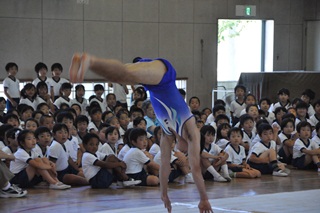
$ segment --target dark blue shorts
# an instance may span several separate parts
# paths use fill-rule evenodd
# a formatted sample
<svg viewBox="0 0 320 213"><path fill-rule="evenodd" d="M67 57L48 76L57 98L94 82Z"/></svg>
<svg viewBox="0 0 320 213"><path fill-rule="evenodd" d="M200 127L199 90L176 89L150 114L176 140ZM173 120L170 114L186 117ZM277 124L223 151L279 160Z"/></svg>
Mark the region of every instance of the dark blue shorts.
<svg viewBox="0 0 320 213"><path fill-rule="evenodd" d="M113 175L106 169L102 168L96 175L89 180L89 182L92 188L107 188L112 184L113 180Z"/></svg>
<svg viewBox="0 0 320 213"><path fill-rule="evenodd" d="M64 175L68 174L72 174L77 175L79 172L71 166L69 165L67 168L61 171L57 171L57 177L59 181L63 182L63 179Z"/></svg>
<svg viewBox="0 0 320 213"><path fill-rule="evenodd" d="M42 177L40 176L35 175L32 180L29 180L28 175L25 168L23 170L16 174L15 175L11 180L10 183L14 184L18 184L20 188L31 188L35 185L43 181Z"/></svg>
<svg viewBox="0 0 320 213"><path fill-rule="evenodd" d="M317 167L317 165L312 162L309 163L311 164L305 165L305 156L307 155L302 155L301 157L293 159L292 162L292 164L293 166L298 168L299 169L306 169L304 170L312 169L316 169Z"/></svg>
<svg viewBox="0 0 320 213"><path fill-rule="evenodd" d="M282 159L278 159L283 163L290 164L292 163L292 156L287 156L284 151L283 148L284 147L281 147L278 152L278 154L281 158Z"/></svg>
<svg viewBox="0 0 320 213"><path fill-rule="evenodd" d="M171 183L177 178L182 175L182 171L178 168L179 169L175 169L171 170L170 175L169 173L169 178L168 178L170 183Z"/></svg>
<svg viewBox="0 0 320 213"><path fill-rule="evenodd" d="M227 168L233 172L242 172L243 170L243 168L241 167L229 167Z"/></svg>
<svg viewBox="0 0 320 213"><path fill-rule="evenodd" d="M271 166L269 165L271 164L265 163L254 163L248 160L248 162L247 162L250 166L251 167L260 171L262 175L263 174L272 174L273 172L273 170Z"/></svg>
<svg viewBox="0 0 320 213"><path fill-rule="evenodd" d="M147 178L149 175L145 172L144 168L141 172L133 174L128 174L127 173L128 177L135 179L133 180L141 180L141 183L137 185L140 186L147 186Z"/></svg>

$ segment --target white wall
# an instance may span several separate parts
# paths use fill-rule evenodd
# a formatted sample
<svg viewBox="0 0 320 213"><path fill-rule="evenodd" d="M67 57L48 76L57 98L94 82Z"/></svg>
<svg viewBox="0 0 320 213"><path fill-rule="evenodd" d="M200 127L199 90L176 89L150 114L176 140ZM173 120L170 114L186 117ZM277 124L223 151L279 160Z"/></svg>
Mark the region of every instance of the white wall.
<svg viewBox="0 0 320 213"><path fill-rule="evenodd" d="M77 4L77 0L0 0L0 66L4 67L7 62L14 61L19 65L18 79L33 79L36 75L33 69L37 62L42 61L49 66L55 62L60 62L65 69L64 76L66 75L72 53L78 51L87 51L102 57L116 58L124 62L130 62L135 56L150 57L163 57L169 59L177 69L177 77L188 77L188 97L199 96L204 106L211 106L211 91L216 85L217 49L217 18L240 18L235 16L235 5L240 4L257 5L257 15L254 19L275 19L275 27L274 70L302 70L303 29L304 13L310 9L304 9L304 0L89 0L89 5ZM95 79L99 77L88 73L86 79ZM201 38L204 42L203 54L201 54ZM1 80L7 75L4 70L0 75ZM317 4L315 0L313 1L305 0Z"/></svg>

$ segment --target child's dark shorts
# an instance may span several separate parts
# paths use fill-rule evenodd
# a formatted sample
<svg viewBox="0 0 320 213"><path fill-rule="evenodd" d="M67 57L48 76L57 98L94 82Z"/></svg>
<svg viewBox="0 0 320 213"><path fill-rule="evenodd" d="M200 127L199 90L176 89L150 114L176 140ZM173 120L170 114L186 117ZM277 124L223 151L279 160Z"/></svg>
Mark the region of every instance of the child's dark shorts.
<svg viewBox="0 0 320 213"><path fill-rule="evenodd" d="M89 182L92 188L107 188L112 184L113 180L113 175L106 169L102 168L96 175L89 180Z"/></svg>
<svg viewBox="0 0 320 213"><path fill-rule="evenodd" d="M25 168L23 170L16 174L15 175L11 180L10 183L14 184L18 184L20 188L31 188L35 185L43 181L43 178L40 176L35 175L32 180L29 181L28 175Z"/></svg>
<svg viewBox="0 0 320 213"><path fill-rule="evenodd" d="M315 165L312 161L310 164L306 165L304 165L305 163L305 156L307 155L302 155L301 157L293 159L292 162L292 164L293 166L298 168L299 169L307 169L305 170L311 169L315 169L317 168L316 163Z"/></svg>
<svg viewBox="0 0 320 213"><path fill-rule="evenodd" d="M145 172L144 168L141 172L133 174L127 174L129 177L134 179L135 180L141 180L141 183L137 185L140 186L147 186L147 178L149 175Z"/></svg>
<svg viewBox="0 0 320 213"><path fill-rule="evenodd" d="M243 168L241 167L229 167L228 169L232 171L233 172L242 172L243 170Z"/></svg>
<svg viewBox="0 0 320 213"><path fill-rule="evenodd" d="M72 174L77 175L78 173L78 171L71 166L69 165L67 168L61 171L57 171L57 177L59 181L63 182L63 179L64 175L68 174Z"/></svg>
<svg viewBox="0 0 320 213"><path fill-rule="evenodd" d="M248 160L248 162L247 162L250 166L251 167L260 171L262 175L263 174L272 174L273 170L271 166L269 165L271 164L265 163L254 163Z"/></svg>

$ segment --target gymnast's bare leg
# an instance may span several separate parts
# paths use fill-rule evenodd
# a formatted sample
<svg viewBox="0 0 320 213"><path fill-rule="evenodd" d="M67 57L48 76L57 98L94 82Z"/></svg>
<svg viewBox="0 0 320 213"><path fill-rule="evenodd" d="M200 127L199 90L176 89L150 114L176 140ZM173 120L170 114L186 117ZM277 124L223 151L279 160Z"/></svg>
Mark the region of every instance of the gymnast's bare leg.
<svg viewBox="0 0 320 213"><path fill-rule="evenodd" d="M150 85L155 85L159 84L167 70L166 66L160 60L156 60L149 62L142 62L131 64L124 64L118 60L97 58L97 57L86 54L75 54L73 57L69 72L71 82L82 82L84 78L85 73L88 69L97 74L105 78L107 82L112 82L131 85L140 83ZM185 123L182 136L185 140L179 141L180 150L187 150L192 173L194 180L199 192L200 197L200 201L198 206L201 213L209 213L213 212L207 196L203 179L200 169L200 133L196 126L194 118L191 118ZM175 138L171 135L162 134L160 147L161 149L161 160L162 165L160 169L160 181L161 197L168 212L171 212L171 203L167 193L168 179L170 171L170 162L166 159L170 159L171 147L171 141Z"/></svg>

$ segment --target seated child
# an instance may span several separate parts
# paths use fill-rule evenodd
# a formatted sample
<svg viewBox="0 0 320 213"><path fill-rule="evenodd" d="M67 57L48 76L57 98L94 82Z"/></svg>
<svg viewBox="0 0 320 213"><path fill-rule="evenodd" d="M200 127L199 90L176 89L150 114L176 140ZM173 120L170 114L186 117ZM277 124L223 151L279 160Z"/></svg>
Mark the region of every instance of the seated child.
<svg viewBox="0 0 320 213"><path fill-rule="evenodd" d="M64 124L58 123L53 126L53 137L54 139L48 150L48 156L50 160L56 164L56 169L58 176L59 180L66 184L75 185L88 185L88 183L79 167L75 163L70 156L66 148L65 143L68 139L69 133L68 127Z"/></svg>
<svg viewBox="0 0 320 213"><path fill-rule="evenodd" d="M237 123L238 123L241 111L246 107L245 101L244 101L246 93L246 87L242 85L237 85L234 89L235 96L235 100L232 101L230 105L230 112L232 120L232 124L233 126Z"/></svg>
<svg viewBox="0 0 320 213"><path fill-rule="evenodd" d="M215 138L215 129L210 125L206 125L200 130L201 134L201 162L202 172L205 180L206 179L213 179L214 181L221 182L229 182L232 180L231 179L228 172L228 168L226 163L227 157L228 159L228 154L223 151L220 147L213 142ZM222 176L217 172L221 169L222 171Z"/></svg>
<svg viewBox="0 0 320 213"><path fill-rule="evenodd" d="M247 163L253 168L259 170L263 174L271 174L275 176L279 176L284 177L288 176L289 170L285 168L285 165L277 162L276 144L274 140L273 142L274 135L272 127L268 124L261 123L258 127L258 134L261 141L256 143L251 149L249 153Z"/></svg>
<svg viewBox="0 0 320 213"><path fill-rule="evenodd" d="M18 149L19 145L17 139L17 134L22 130L18 128L12 128L5 132L5 135L8 146L4 146L6 147L2 148L2 151L9 155L14 155L14 154ZM9 169L11 160L5 160L5 162Z"/></svg>
<svg viewBox="0 0 320 213"><path fill-rule="evenodd" d="M42 127L38 127L35 132L35 136L37 140L37 144L35 146L34 151L38 153L40 157L44 157L47 156L47 151L50 145L51 145L52 139L52 134L48 127L40 126Z"/></svg>
<svg viewBox="0 0 320 213"><path fill-rule="evenodd" d="M25 122L25 129L30 130L34 132L35 132L35 131L39 126L38 121L36 119L32 118L28 118Z"/></svg>
<svg viewBox="0 0 320 213"><path fill-rule="evenodd" d="M147 121L142 117L138 117L133 120L133 127L136 128L141 128L145 130L147 130ZM153 143L153 135L151 135L151 134L147 132L147 135L148 145L146 149L147 150L149 150L151 147Z"/></svg>
<svg viewBox="0 0 320 213"><path fill-rule="evenodd" d="M92 188L108 188L112 183L114 179L121 181L123 186L130 186L139 184L142 181L130 179L125 173L126 167L127 167L125 163L117 158L115 155L108 155L98 152L99 137L95 134L89 133L83 137L83 144L86 150L82 157L82 163L84 175Z"/></svg>
<svg viewBox="0 0 320 213"><path fill-rule="evenodd" d="M20 187L25 188L32 187L44 179L50 184L49 188L54 189L66 189L71 187L62 183L57 179L55 168L53 164L46 158L40 158L38 154L34 150L36 140L33 132L29 130L22 130L18 135L17 139L20 147L14 155L16 160L11 162L10 167L11 172L16 175L12 179L12 183L19 184Z"/></svg>
<svg viewBox="0 0 320 213"><path fill-rule="evenodd" d="M226 114L226 110L224 105L218 104L216 106L215 104L212 110L212 113L209 115L208 116L206 121L205 124L210 124L214 122L216 117L221 114Z"/></svg>
<svg viewBox="0 0 320 213"><path fill-rule="evenodd" d="M252 144L252 141L256 134L257 133L253 130L255 126L255 123L252 117L248 114L243 114L245 115L240 116L240 127L242 128L243 134L242 141L240 145L242 145L245 149L246 154L248 153L250 148Z"/></svg>
<svg viewBox="0 0 320 213"><path fill-rule="evenodd" d="M316 134L312 137L312 140L318 144L320 147L320 122L316 124L315 129Z"/></svg>
<svg viewBox="0 0 320 213"><path fill-rule="evenodd" d="M293 120L289 118L286 118L282 120L281 125L281 132L278 136L281 142L281 144L279 148L276 150L278 150L278 154L280 158L279 160L284 163L289 164L291 164L292 158L293 148L295 141L299 136L298 134L294 132L295 129L294 120Z"/></svg>
<svg viewBox="0 0 320 213"><path fill-rule="evenodd" d="M245 150L243 146L241 146L242 138L243 133L240 128L234 127L229 130L228 135L228 136L230 140L230 144L226 147L225 151L229 156L227 160L228 169L232 171L230 172L234 178L253 178L260 177L261 175L260 171L257 170L250 167L251 166L246 163L246 157Z"/></svg>
<svg viewBox="0 0 320 213"><path fill-rule="evenodd" d="M154 156L160 151L160 142L162 131L161 127L159 126L154 129L154 141L152 145L149 150L149 153Z"/></svg>
<svg viewBox="0 0 320 213"><path fill-rule="evenodd" d="M120 138L120 134L118 128L117 128L113 126L108 126L110 127L105 127L104 132L103 130L105 140L103 143L103 145L99 148L99 152L109 156L112 155L118 156L118 153L116 145L117 142ZM101 136L100 139L101 141Z"/></svg>
<svg viewBox="0 0 320 213"><path fill-rule="evenodd" d="M228 137L228 131L230 130L231 126L227 123L223 123L219 125L217 129L217 137L215 142L216 146L217 144L223 151L226 146L227 146L229 142ZM213 136L215 136L214 134Z"/></svg>
<svg viewBox="0 0 320 213"><path fill-rule="evenodd" d="M14 176L14 175L2 161L0 161L0 197L3 198L14 198L23 197L27 195L27 191L25 190L23 190L15 185L11 185L10 181ZM0 150L0 159L5 159L9 161L15 160L15 159L14 155L8 155Z"/></svg>
<svg viewBox="0 0 320 213"><path fill-rule="evenodd" d="M124 135L123 140L124 145L119 152L118 157L120 160L124 160L123 159L126 153L130 150L131 146L131 145L130 141L129 136L131 132L131 130L134 128L130 128L129 130L128 128Z"/></svg>
<svg viewBox="0 0 320 213"><path fill-rule="evenodd" d="M259 105L260 109L264 112L264 118L269 122L270 126L275 119L275 117L274 113L269 111L271 104L271 103L270 99L266 98L261 98L259 101Z"/></svg>
<svg viewBox="0 0 320 213"><path fill-rule="evenodd" d="M299 169L311 169L318 168L318 172L320 172L320 160L319 162L320 150L319 146L315 141L311 140L310 141L312 127L311 126L307 121L302 121L298 124L297 129L298 134L299 132L299 137L295 142L293 148L293 158L292 165L298 168Z"/></svg>
<svg viewBox="0 0 320 213"><path fill-rule="evenodd" d="M172 143L171 152L171 159L170 161L171 171L168 178L170 183L177 181L178 182L185 183L183 182L190 183L194 183L194 181L191 172L190 174L190 169L189 164L187 158L184 154L181 155L175 151L174 150L175 146L175 142ZM154 161L161 166L161 151L160 151L154 156ZM176 156L176 152L177 154L179 156Z"/></svg>
<svg viewBox="0 0 320 213"><path fill-rule="evenodd" d="M138 185L145 186L157 186L159 183L159 178L155 175L151 175L147 173L144 169L144 164L148 168L146 169L155 171L154 174L159 170L159 165L151 159L147 157L143 151L147 146L147 135L146 131L140 128L132 129L129 137L131 142L132 146L129 150L124 157L124 161L127 165L126 174L130 177L136 180L141 180L142 182Z"/></svg>
<svg viewBox="0 0 320 213"><path fill-rule="evenodd" d="M50 129L51 132L53 129L54 123L55 125L54 119L52 115L43 115L40 119L40 126L44 126Z"/></svg>

